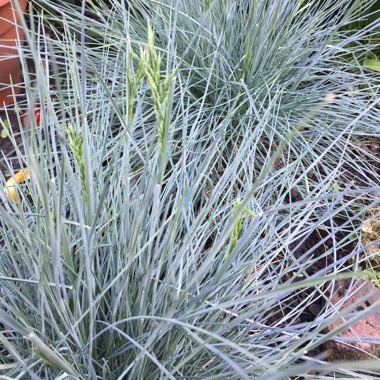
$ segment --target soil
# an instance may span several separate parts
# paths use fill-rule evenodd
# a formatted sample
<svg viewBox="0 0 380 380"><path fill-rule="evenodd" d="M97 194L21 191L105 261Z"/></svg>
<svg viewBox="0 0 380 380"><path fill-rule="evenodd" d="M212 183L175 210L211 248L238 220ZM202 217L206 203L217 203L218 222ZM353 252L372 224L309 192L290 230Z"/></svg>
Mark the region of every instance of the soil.
<svg viewBox="0 0 380 380"><path fill-rule="evenodd" d="M356 241L350 241L350 228L342 228L333 238L328 238L328 224L317 229L304 238L294 242L289 246L289 250L296 259L308 263L312 260L316 260L311 264L306 265L306 272L308 276L323 275L327 273L326 269L337 260L341 262L341 266L352 269L352 255L357 245ZM375 169L373 173L368 173L367 177L363 179L363 173L354 172L351 166L347 165L347 172L354 182L357 188L368 186L368 179L377 184L380 167L378 160L370 160L369 157L380 157L380 139L373 138L372 141L361 142L356 151L351 152L353 159L360 157L368 163ZM328 343L309 352L309 356L324 357L330 361L349 360L347 359L361 360L368 359L368 354L364 353L358 354L356 349L342 343L337 344L333 340ZM314 300L308 304L301 315L291 323L300 324L314 321L321 311L327 306L324 298L314 296ZM368 326L374 326L373 322L377 318L370 315L362 319L355 325L357 336L369 337L380 336L380 322L368 332ZM314 288L294 292L292 303L299 304L312 295ZM289 312L295 305L289 304L288 309L280 310L276 313L272 313L269 323L274 324ZM286 202L290 203L302 201L302 196L293 188L289 193ZM377 356L380 350L373 345L359 345L361 350ZM348 307L353 303L358 301L358 297L350 296L344 304L344 308ZM337 226L344 227L345 220L336 216L332 222ZM370 290L377 289L371 282L367 281L363 286ZM341 247L336 250L335 257L326 253L335 246ZM330 331L338 326L342 322L338 321L335 325L329 327L326 332ZM350 333L344 332L339 338L350 337ZM344 292L339 296L345 299L348 295ZM370 193L374 196L380 198L380 193ZM357 220L357 224L362 224L363 220ZM363 201L363 206L367 206L367 201ZM330 308L333 301L329 298ZM301 278L294 281L301 281L305 278ZM284 281L289 279L284 277ZM335 299L335 303L339 301ZM377 317L380 315L378 311Z"/></svg>

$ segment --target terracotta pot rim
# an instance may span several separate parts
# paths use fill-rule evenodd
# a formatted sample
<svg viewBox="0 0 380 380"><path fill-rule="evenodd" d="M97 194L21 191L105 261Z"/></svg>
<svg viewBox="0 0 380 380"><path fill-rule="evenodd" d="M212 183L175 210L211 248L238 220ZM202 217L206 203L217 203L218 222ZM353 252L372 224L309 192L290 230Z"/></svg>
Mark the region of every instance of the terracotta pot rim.
<svg viewBox="0 0 380 380"><path fill-rule="evenodd" d="M0 0L0 7L6 6L8 4L12 1L18 1L16 0ZM26 0L18 0L19 3L22 9L23 6L21 5L25 3L26 5Z"/></svg>
<svg viewBox="0 0 380 380"><path fill-rule="evenodd" d="M0 75L0 109L14 102L13 93L18 94L22 86L21 76L20 59L13 50L17 46L18 40L23 40L23 30L18 15L17 9L20 8L21 12L24 12L27 5L27 0L0 0L0 56L4 56L6 59L0 61L0 70L2 75ZM8 54L12 55L7 58Z"/></svg>
<svg viewBox="0 0 380 380"><path fill-rule="evenodd" d="M0 7L5 5L9 3L11 0L0 0Z"/></svg>

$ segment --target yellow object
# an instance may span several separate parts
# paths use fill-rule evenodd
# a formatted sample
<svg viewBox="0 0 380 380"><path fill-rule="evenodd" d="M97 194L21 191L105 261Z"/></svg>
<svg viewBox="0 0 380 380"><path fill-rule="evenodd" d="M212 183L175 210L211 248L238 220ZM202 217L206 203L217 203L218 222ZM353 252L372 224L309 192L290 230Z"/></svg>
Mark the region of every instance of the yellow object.
<svg viewBox="0 0 380 380"><path fill-rule="evenodd" d="M18 203L19 199L17 191L17 184L20 184L24 182L30 178L30 173L28 168L24 168L26 169L21 170L16 173L12 177L7 180L6 185L4 188L4 192L9 202L13 201L17 203Z"/></svg>

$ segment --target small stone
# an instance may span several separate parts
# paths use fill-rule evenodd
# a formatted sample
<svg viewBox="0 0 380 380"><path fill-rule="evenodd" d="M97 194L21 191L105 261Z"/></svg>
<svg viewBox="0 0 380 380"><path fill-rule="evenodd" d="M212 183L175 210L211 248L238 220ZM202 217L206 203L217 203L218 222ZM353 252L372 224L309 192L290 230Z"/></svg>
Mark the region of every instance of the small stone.
<svg viewBox="0 0 380 380"><path fill-rule="evenodd" d="M309 306L309 311L315 316L317 316L321 310L321 305L319 304L314 303Z"/></svg>
<svg viewBox="0 0 380 380"><path fill-rule="evenodd" d="M380 152L380 143L378 143L374 142L373 144L372 142L370 147L371 151L376 153Z"/></svg>

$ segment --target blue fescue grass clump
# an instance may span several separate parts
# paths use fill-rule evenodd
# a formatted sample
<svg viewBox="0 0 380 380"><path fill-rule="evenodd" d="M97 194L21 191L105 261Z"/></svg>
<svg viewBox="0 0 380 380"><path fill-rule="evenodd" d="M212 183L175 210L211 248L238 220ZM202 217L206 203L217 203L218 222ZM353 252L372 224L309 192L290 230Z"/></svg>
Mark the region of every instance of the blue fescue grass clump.
<svg viewBox="0 0 380 380"><path fill-rule="evenodd" d="M32 6L33 21L24 55L35 60L35 74L30 73L24 61L28 109L38 102L43 107L41 127L32 124L22 130L22 144L15 144L15 155L4 159L10 169L18 164L30 168L31 178L18 189L20 202L9 202L1 192L0 318L5 327L0 336L3 352L0 358L0 372L6 376L35 378L127 379L289 379L298 376L319 379L337 376L371 378L364 370L379 368L377 361L364 368L357 363L326 364L324 354L317 358L306 355L334 336L323 334L327 325L344 314L329 304L328 290L338 278L360 276L366 260L360 232L366 212L379 203L379 160L367 146L379 136L378 75L362 65L373 46L361 44L363 33L371 34L379 25L376 21L357 33L345 27L360 17L363 9L347 0L321 1L170 0L87 2L82 8L43 0ZM313 319L305 319L312 301L322 305Z"/></svg>

